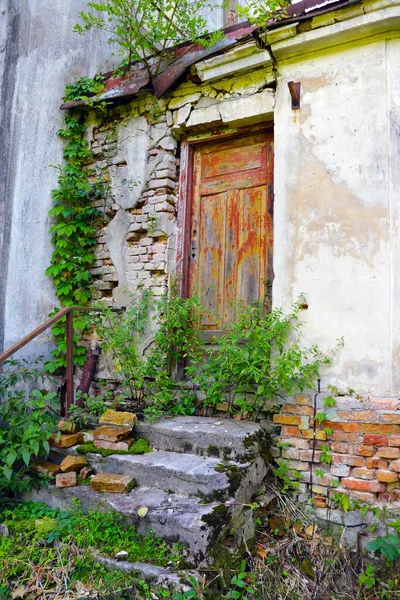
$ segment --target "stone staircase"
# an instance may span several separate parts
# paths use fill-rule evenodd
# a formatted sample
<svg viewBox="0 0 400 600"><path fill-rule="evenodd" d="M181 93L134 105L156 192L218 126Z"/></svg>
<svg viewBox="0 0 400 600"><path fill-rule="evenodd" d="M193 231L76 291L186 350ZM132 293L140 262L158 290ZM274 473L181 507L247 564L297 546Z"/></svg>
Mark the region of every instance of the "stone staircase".
<svg viewBox="0 0 400 600"><path fill-rule="evenodd" d="M79 498L83 510L113 510L125 516L143 534L151 530L158 536L170 542L179 542L183 545L187 567L204 568L222 566L237 556L244 543L250 544L255 535L252 510L249 505L268 472L268 438L259 425L245 421L220 420L198 417L176 417L151 424L138 422L134 430L135 437L145 437L155 450L144 455L114 454L106 457L93 453L86 456L90 467L97 473L124 474L135 478L137 485L130 493L100 493L85 485L75 487L57 488L53 485L28 494L25 499L45 502L53 507L70 508L74 498ZM76 446L68 448L53 448L50 459L60 464L65 456L77 454ZM144 507L148 509L144 517L139 517L138 510Z"/></svg>

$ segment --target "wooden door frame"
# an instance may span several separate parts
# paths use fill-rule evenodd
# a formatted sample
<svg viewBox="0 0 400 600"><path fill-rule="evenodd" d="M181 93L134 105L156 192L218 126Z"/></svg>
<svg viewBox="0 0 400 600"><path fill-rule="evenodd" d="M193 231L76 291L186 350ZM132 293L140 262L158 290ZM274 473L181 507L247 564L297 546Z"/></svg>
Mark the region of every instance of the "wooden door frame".
<svg viewBox="0 0 400 600"><path fill-rule="evenodd" d="M189 266L191 231L191 223L194 185L193 176L193 163L194 151L198 146L217 143L223 141L262 132L269 133L274 133L273 123L261 123L256 125L250 126L225 133L218 131L206 137L195 137L192 139L188 136L184 137L181 142L179 189L178 224L176 270L177 280L180 280L179 288L180 294L184 297L188 297L189 293ZM271 270L273 280L272 263L270 266L268 259L267 269ZM273 188L271 191L273 204Z"/></svg>

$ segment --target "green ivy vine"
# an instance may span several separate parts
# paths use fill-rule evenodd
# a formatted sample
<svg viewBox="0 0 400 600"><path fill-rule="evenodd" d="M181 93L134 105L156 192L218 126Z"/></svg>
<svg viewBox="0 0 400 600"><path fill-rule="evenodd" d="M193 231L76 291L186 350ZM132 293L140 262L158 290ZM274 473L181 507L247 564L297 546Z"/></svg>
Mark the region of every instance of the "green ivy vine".
<svg viewBox="0 0 400 600"><path fill-rule="evenodd" d="M64 127L56 133L66 141L63 154L67 164L55 166L58 172L58 187L52 191L52 207L49 213L53 223L49 231L52 237L53 249L50 266L46 269L46 275L51 276L55 286L57 296L62 306L87 305L92 297L90 269L95 261L96 229L96 221L100 213L93 205L92 199L103 194L103 186L101 178L97 177L94 171L85 167L93 156L88 143L84 138L85 126L80 117L67 114ZM56 348L52 351L53 360L46 361L45 368L47 372L53 373L58 369L66 366L65 356L66 346L64 321L60 320L51 330L56 340ZM80 337L79 333L86 328L85 318L75 319L74 354L75 364L82 365L85 360L85 347L77 345ZM67 86L67 99L81 99L83 93L87 95L90 81L85 79L84 86L80 80L75 84ZM102 83L97 82L97 87Z"/></svg>

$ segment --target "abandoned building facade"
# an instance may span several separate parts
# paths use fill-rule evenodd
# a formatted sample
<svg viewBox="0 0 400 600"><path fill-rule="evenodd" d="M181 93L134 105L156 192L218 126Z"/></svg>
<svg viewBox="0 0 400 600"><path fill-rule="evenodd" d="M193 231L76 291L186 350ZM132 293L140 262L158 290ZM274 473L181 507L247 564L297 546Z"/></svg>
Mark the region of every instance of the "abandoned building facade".
<svg viewBox="0 0 400 600"><path fill-rule="evenodd" d="M303 314L305 342L329 351L342 336L345 344L323 373L322 389L333 384L340 394L328 415L332 436L332 462L317 483L322 498L333 478L355 499L371 502L400 498L400 248L400 3L393 0L360 0L320 5L301 1L289 15L258 37L250 24L237 24L228 29L218 48L188 47L158 79L155 91L149 92L145 73L136 67L123 77L109 77L100 98L109 103L105 113L89 109L80 101L63 104L62 110L86 111L87 139L95 156L92 166L107 175L110 186L106 201L98 201L105 218L98 235L93 277L96 296L119 307L126 306L141 284L159 295L177 282L185 294L198 293L206 309L205 328L212 332L233 320L232 300L253 301L272 293L272 304L287 309L303 294L307 302ZM51 91L51 103L45 103L53 72L44 68L45 77L34 86L33 109L43 102L48 115L38 118L37 131L25 141L23 134L29 119L28 108L2 130L13 176L2 180L8 208L3 205L1 319L4 348L44 320L55 302L50 283L43 275L51 254L47 217L55 178L45 170L58 159L47 151L47 138L54 137L61 117L55 112L56 96L62 97L62 88ZM292 397L273 418L285 447L273 450L307 483L310 471L313 409L311 394ZM23 98L29 104L29 79L19 82L28 61L51 61L51 48L41 57L39 23L31 23L31 45L15 60L5 99L3 116ZM82 73L85 61L98 68L106 53L99 41L91 59L69 53L54 57L52 69L62 71L65 82ZM17 263L25 265L23 276L15 274ZM4 29L12 37L11 16ZM38 352L49 347L46 338ZM28 167L34 159L42 166Z"/></svg>

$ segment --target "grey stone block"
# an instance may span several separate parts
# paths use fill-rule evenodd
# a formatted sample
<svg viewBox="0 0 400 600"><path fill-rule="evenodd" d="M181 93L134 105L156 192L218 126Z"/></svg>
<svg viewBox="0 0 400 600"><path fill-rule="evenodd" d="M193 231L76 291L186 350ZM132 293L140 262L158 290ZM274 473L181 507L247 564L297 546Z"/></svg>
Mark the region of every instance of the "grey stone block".
<svg viewBox="0 0 400 600"><path fill-rule="evenodd" d="M215 418L178 416L168 419L164 419L152 424L143 422L138 423L135 430L138 436L146 437L155 449L195 454L223 458L241 459L246 457L250 451L257 449L256 437L264 435L259 424L248 421L220 420ZM252 444L252 435L255 440Z"/></svg>
<svg viewBox="0 0 400 600"><path fill-rule="evenodd" d="M202 504L197 500L169 494L160 490L145 488L136 489L128 494L113 494L107 493L99 494L87 486L59 489L49 486L48 488L27 492L24 497L25 501L45 502L52 507L67 510L71 509L73 505L73 499L77 498L83 511L94 510L107 512L112 510L125 516L132 525L143 535L151 530L156 535L170 542L179 542L184 546L186 563L194 565L207 565L207 556L216 538L223 533L224 528L227 524L227 519L215 520L215 514L223 512L217 508L225 505L217 503ZM148 508L148 512L144 518L139 517L138 510L142 507Z"/></svg>

